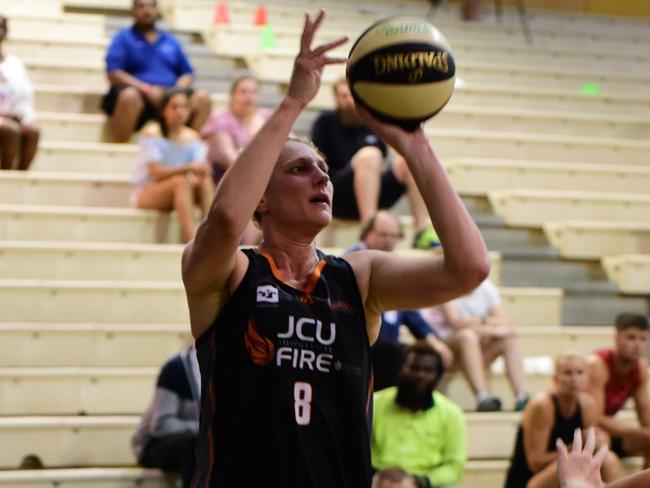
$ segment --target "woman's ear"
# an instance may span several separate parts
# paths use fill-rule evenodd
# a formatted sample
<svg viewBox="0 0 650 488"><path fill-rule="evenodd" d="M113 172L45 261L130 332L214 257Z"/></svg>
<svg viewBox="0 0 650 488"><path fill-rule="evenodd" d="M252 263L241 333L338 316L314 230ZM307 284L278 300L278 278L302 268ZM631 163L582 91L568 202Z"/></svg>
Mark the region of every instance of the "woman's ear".
<svg viewBox="0 0 650 488"><path fill-rule="evenodd" d="M256 214L260 215L262 218L264 214L268 212L269 208L268 207L268 203L266 197L267 196L263 196L260 201L255 211Z"/></svg>

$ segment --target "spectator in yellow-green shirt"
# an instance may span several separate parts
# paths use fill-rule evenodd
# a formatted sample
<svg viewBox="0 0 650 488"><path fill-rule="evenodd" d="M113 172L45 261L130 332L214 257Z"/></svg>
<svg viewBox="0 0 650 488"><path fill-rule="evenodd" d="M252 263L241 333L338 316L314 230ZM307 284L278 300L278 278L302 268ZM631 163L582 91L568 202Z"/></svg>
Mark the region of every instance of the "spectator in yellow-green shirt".
<svg viewBox="0 0 650 488"><path fill-rule="evenodd" d="M372 467L378 471L398 467L410 474L420 486L426 488L453 485L461 478L467 458L464 417L461 408L442 394L434 390L444 371L440 354L424 341L418 341L407 348L397 387L388 388L375 393L372 433Z"/></svg>

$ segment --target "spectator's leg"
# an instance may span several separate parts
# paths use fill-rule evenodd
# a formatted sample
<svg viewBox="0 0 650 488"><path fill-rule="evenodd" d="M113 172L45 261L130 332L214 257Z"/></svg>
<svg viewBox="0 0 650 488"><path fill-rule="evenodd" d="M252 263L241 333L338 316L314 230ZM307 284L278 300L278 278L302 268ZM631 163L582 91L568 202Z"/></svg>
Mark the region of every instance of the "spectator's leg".
<svg viewBox="0 0 650 488"><path fill-rule="evenodd" d="M526 488L559 488L557 477L557 462L553 462L540 471L539 471L530 479L526 485Z"/></svg>
<svg viewBox="0 0 650 488"><path fill-rule="evenodd" d="M502 355L504 356L506 372L510 385L516 397L519 398L527 393L523 364L523 357L518 338L513 328L512 334L502 338L493 338L484 344L482 349L486 368L498 357Z"/></svg>
<svg viewBox="0 0 650 488"><path fill-rule="evenodd" d="M477 395L487 392L487 382L483 362L483 356L478 335L473 329L465 328L455 333L451 340L450 344L456 357L460 359L460 365L473 392Z"/></svg>
<svg viewBox="0 0 650 488"><path fill-rule="evenodd" d="M212 204L213 199L214 195L214 185L212 180L210 176L202 177L201 181L196 189L195 196L196 194L196 202L200 207L202 211L203 216L206 216Z"/></svg>
<svg viewBox="0 0 650 488"><path fill-rule="evenodd" d="M409 201L411 212L414 219L414 229L416 232L431 226L429 215L424 201L416 185L413 177L404 158L400 155L396 155L392 163L391 167L396 179L401 183L406 186L407 190L406 194Z"/></svg>
<svg viewBox="0 0 650 488"><path fill-rule="evenodd" d="M195 131L200 131L207 120L211 110L211 101L209 93L204 90L195 90L190 98L191 112L190 122L189 124Z"/></svg>
<svg viewBox="0 0 650 488"><path fill-rule="evenodd" d="M380 187L380 179L383 162L383 156L381 152L377 147L371 146L365 146L358 151L352 159L351 163L354 173L354 190L361 223L364 224L374 216L377 211Z"/></svg>
<svg viewBox="0 0 650 488"><path fill-rule="evenodd" d="M194 234L194 220L192 215L193 205L193 190L190 183L185 175L177 175L161 181L148 184L142 187L139 191L136 205L138 208L149 209L164 211L176 210L184 242L191 240Z"/></svg>
<svg viewBox="0 0 650 488"><path fill-rule="evenodd" d="M1 168L4 170L9 170L13 169L13 164L19 149L20 139L20 126L18 123L11 119L0 116L0 158Z"/></svg>
<svg viewBox="0 0 650 488"><path fill-rule="evenodd" d="M144 102L141 94L136 88L130 87L126 87L119 92L115 105L114 110L110 118L110 124L114 141L117 142L128 142L136 127L136 125L144 107Z"/></svg>
<svg viewBox="0 0 650 488"><path fill-rule="evenodd" d="M607 483L621 478L623 474L621 462L618 456L614 453L610 451L605 458L601 468L601 474L603 481Z"/></svg>
<svg viewBox="0 0 650 488"><path fill-rule="evenodd" d="M462 19L469 21L474 21L478 20L479 9L480 7L479 0L463 0L462 5Z"/></svg>
<svg viewBox="0 0 650 488"><path fill-rule="evenodd" d="M19 165L18 169L23 171L28 170L35 156L40 136L40 131L36 126L30 125L21 126L21 139L20 144Z"/></svg>
<svg viewBox="0 0 650 488"><path fill-rule="evenodd" d="M150 468L157 468L167 472L179 473L183 480L183 487L185 488L190 486L191 479L195 463L197 434L186 432L182 433L172 434L150 441L143 453L140 462L142 466Z"/></svg>
<svg viewBox="0 0 650 488"><path fill-rule="evenodd" d="M650 434L647 429L642 429L641 433L637 432L633 435L628 436L626 435L622 436L622 446L624 454L636 455L640 455L644 457L644 469L650 468Z"/></svg>

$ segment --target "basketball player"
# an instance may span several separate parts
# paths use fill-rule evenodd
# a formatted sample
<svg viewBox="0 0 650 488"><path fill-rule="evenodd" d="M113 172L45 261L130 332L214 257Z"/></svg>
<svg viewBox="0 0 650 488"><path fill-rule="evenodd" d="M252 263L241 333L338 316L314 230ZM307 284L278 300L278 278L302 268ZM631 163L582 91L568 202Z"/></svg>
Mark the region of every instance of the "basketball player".
<svg viewBox="0 0 650 488"><path fill-rule="evenodd" d="M327 54L345 42L345 38L312 49L312 40L325 15L322 11L314 21L306 15L301 43L285 99L223 177L209 213L183 254L183 275L202 378L202 401L195 487L315 488L367 488L371 486L369 424L372 384L368 349L378 335L381 311L421 307L452 299L476 287L489 273L489 260L483 239L453 188L421 129L409 133L363 114L373 130L406 157L445 249L445 257L405 258L390 253L365 251L343 259L324 255L315 249L314 237L331 222L332 187L325 162L309 144L287 139L296 118L317 93L324 66L345 61ZM242 251L237 246L252 214L260 224L264 236L258 248Z"/></svg>

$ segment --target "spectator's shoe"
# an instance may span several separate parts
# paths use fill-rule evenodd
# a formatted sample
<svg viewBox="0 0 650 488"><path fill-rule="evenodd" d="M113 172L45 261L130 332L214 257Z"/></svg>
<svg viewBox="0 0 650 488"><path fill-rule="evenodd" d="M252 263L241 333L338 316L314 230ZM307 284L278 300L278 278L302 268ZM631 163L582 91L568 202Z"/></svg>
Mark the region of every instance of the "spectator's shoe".
<svg viewBox="0 0 650 488"><path fill-rule="evenodd" d="M414 237L413 244L413 248L426 250L436 248L441 245L440 241L436 233L433 228L426 228L416 233Z"/></svg>
<svg viewBox="0 0 650 488"><path fill-rule="evenodd" d="M516 401L514 411L519 412L523 411L527 404L530 398L529 394L524 394L526 395Z"/></svg>
<svg viewBox="0 0 650 488"><path fill-rule="evenodd" d="M41 460L37 455L33 454L27 454L22 460L18 468L22 470L28 470L43 469L44 466Z"/></svg>
<svg viewBox="0 0 650 488"><path fill-rule="evenodd" d="M502 407L501 401L498 397L494 396L489 396L478 402L477 411L480 412L491 412L500 411Z"/></svg>

